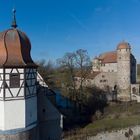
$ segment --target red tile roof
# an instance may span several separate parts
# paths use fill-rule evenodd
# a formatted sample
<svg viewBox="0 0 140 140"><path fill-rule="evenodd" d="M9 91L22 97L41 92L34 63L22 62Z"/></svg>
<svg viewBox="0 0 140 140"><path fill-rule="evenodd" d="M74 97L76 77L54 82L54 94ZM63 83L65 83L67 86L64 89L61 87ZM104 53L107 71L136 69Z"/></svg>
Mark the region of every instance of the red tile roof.
<svg viewBox="0 0 140 140"><path fill-rule="evenodd" d="M111 52L109 52L101 54L98 59L101 60L102 63L117 63L117 52L115 51Z"/></svg>
<svg viewBox="0 0 140 140"><path fill-rule="evenodd" d="M125 42L122 42L118 44L117 49L130 49L131 48L129 43Z"/></svg>

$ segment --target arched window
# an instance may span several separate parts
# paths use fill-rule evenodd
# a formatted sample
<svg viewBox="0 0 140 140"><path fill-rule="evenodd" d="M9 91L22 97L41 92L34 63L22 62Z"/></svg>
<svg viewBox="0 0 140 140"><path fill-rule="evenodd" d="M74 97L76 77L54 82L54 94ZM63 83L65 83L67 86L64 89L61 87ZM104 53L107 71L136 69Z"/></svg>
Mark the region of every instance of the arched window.
<svg viewBox="0 0 140 140"><path fill-rule="evenodd" d="M132 93L135 94L136 94L137 90L136 91L136 87L133 87L132 89Z"/></svg>

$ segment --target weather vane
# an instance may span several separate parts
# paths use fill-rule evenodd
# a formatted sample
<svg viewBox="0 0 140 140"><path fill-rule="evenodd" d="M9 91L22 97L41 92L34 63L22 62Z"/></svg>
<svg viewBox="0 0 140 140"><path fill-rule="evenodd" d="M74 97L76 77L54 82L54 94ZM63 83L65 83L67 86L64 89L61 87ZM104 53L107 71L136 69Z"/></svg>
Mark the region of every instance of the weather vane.
<svg viewBox="0 0 140 140"><path fill-rule="evenodd" d="M16 20L16 9L14 9L12 10L13 14L13 19L11 27L16 28L17 27Z"/></svg>

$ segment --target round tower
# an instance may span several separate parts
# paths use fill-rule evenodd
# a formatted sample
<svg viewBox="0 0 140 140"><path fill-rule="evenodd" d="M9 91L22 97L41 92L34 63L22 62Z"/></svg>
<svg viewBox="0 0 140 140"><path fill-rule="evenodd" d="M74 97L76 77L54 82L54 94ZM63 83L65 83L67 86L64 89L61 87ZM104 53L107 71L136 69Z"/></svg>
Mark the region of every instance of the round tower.
<svg viewBox="0 0 140 140"><path fill-rule="evenodd" d="M130 89L131 80L130 76L131 78L130 70L131 72L130 67L130 60L131 48L129 44L130 43L124 42L120 43L117 47L117 83L118 95L118 99L124 101L130 101L131 97L130 99Z"/></svg>
<svg viewBox="0 0 140 140"><path fill-rule="evenodd" d="M12 28L0 33L0 139L5 140L36 140L37 138L37 103L36 88L37 66L33 61L30 55L31 45L29 40L25 33L17 29L17 26L15 18L15 9L13 12L13 17Z"/></svg>

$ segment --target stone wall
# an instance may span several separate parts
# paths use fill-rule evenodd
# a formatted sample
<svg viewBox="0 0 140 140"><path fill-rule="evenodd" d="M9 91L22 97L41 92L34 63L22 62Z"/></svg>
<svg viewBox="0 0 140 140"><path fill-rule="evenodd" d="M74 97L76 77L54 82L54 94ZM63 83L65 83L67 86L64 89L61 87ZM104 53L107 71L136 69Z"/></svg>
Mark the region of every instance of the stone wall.
<svg viewBox="0 0 140 140"><path fill-rule="evenodd" d="M140 133L140 126L139 125L134 127L118 130L119 131L105 132L100 133L93 137L89 137L88 140L128 140L128 139L125 135L126 132L129 132L129 128L130 130L131 128L133 135L131 135L129 140L133 140L134 136L138 136Z"/></svg>
<svg viewBox="0 0 140 140"><path fill-rule="evenodd" d="M130 49L120 49L118 50L117 51L117 62L118 62L117 66L118 64L117 68L118 72L117 70L117 77L118 95L121 100L123 99L126 100L130 100L130 86L131 80L130 82L131 77L130 70Z"/></svg>
<svg viewBox="0 0 140 140"><path fill-rule="evenodd" d="M85 80L83 85L88 87L92 86L91 87L95 86L101 89L106 90L112 92L114 89L114 87L117 83L117 72L103 72L99 73L96 77L93 78L95 79L87 79ZM76 85L78 89L80 86L80 77L76 77L75 80L76 78Z"/></svg>
<svg viewBox="0 0 140 140"><path fill-rule="evenodd" d="M94 58L92 63L93 65L92 66L92 70L95 71L100 71L100 64L101 62L96 58Z"/></svg>
<svg viewBox="0 0 140 140"><path fill-rule="evenodd" d="M105 72L117 72L117 63L105 63L107 64L103 64L100 68L100 71Z"/></svg>
<svg viewBox="0 0 140 140"><path fill-rule="evenodd" d="M114 90L114 87L117 83L117 78L116 80L117 74L116 72L109 72L111 73L107 72L102 72L96 76L92 81L91 79L91 85L94 85L102 89L107 89L105 88L109 87L110 91Z"/></svg>
<svg viewBox="0 0 140 140"><path fill-rule="evenodd" d="M0 134L0 140L39 140L38 134L38 130L37 129L39 128L33 128L33 129L23 132L15 134Z"/></svg>

